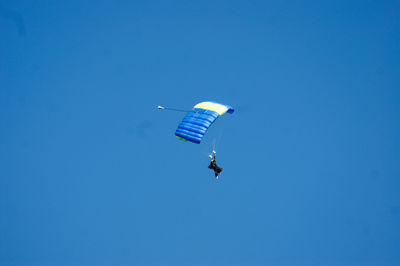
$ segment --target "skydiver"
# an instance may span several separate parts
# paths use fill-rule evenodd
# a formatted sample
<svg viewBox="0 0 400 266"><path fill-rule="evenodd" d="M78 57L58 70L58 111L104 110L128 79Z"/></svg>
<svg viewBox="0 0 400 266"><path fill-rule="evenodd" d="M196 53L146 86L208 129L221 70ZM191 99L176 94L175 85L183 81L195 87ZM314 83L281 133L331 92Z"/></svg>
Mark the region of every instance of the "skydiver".
<svg viewBox="0 0 400 266"><path fill-rule="evenodd" d="M218 176L219 174L222 170L222 168L218 166L217 167L216 160L216 153L217 152L213 151L213 155L214 156L210 155L209 156L211 160L210 163L208 167L209 169L213 169L215 174L216 179L218 179Z"/></svg>

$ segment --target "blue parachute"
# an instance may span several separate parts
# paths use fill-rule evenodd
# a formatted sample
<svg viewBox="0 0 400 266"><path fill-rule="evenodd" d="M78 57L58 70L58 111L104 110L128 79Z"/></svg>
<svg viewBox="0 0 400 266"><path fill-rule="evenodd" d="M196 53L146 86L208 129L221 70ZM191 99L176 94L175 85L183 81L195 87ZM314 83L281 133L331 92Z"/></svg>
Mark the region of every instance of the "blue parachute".
<svg viewBox="0 0 400 266"><path fill-rule="evenodd" d="M196 104L191 111L186 114L182 121L178 126L175 132L176 137L182 140L196 143L200 143L203 137L207 130L214 122L219 116L228 113L232 114L235 110L230 106L214 102L207 101Z"/></svg>

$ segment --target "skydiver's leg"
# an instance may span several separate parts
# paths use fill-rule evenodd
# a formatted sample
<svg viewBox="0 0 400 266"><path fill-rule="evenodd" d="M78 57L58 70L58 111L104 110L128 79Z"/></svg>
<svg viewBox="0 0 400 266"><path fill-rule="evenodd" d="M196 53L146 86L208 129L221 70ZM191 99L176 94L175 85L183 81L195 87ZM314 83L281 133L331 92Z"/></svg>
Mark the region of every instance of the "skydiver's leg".
<svg viewBox="0 0 400 266"><path fill-rule="evenodd" d="M217 166L215 171L219 174L222 170L222 168L218 167Z"/></svg>

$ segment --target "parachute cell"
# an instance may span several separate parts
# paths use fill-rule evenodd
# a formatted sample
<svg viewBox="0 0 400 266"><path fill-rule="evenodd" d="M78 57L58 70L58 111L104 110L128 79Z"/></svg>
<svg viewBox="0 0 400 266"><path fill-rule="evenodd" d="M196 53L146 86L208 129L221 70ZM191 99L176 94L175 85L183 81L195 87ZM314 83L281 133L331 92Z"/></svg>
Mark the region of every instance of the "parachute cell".
<svg viewBox="0 0 400 266"><path fill-rule="evenodd" d="M235 110L230 106L218 103L208 101L196 104L191 111L186 114L182 121L178 126L175 132L176 137L182 140L196 143L200 143L203 137L207 130L215 121L219 116L228 113L232 114Z"/></svg>

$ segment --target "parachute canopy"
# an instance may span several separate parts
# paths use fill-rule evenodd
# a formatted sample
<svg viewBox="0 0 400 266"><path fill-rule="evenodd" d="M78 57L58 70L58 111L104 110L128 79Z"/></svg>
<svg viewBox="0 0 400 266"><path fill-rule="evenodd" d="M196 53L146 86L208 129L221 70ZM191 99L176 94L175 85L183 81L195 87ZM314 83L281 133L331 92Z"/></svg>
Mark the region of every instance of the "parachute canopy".
<svg viewBox="0 0 400 266"><path fill-rule="evenodd" d="M234 111L233 107L227 105L209 101L205 102L202 102L195 105L192 110L187 113L179 125L175 132L176 137L182 140L196 143L200 143L203 137L207 130L213 123L218 117L226 113L232 114Z"/></svg>

